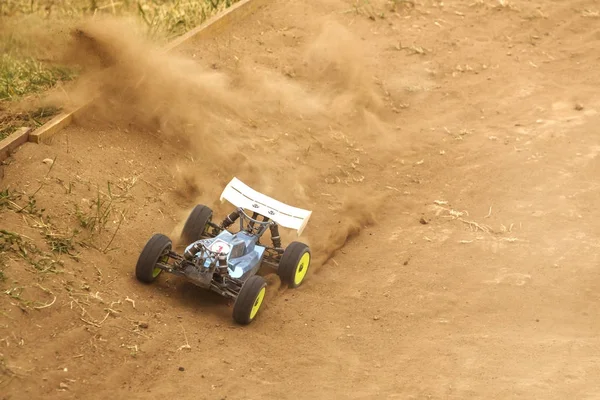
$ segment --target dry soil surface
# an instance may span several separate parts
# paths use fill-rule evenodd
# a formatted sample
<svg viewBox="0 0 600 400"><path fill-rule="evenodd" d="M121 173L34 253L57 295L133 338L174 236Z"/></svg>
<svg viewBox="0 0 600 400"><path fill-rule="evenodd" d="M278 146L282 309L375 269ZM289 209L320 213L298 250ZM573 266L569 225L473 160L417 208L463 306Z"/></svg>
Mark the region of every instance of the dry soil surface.
<svg viewBox="0 0 600 400"><path fill-rule="evenodd" d="M73 54L89 63L90 73L72 93L74 101L92 92L104 95L71 127L58 134L50 144L25 144L13 156L1 185L26 194L3 204L0 227L50 253L49 244L73 243L72 253L26 262L14 251L4 256L0 322L1 394L2 399L224 399L360 399L383 398L414 399L600 399L599 277L600 213L593 204L600 199L600 137L598 47L600 43L598 4L594 1L424 1L368 2L275 0L218 38L189 43L176 54L162 54L119 30L118 36L91 24L84 29L92 47L83 38ZM282 288L273 274L266 303L256 322L244 327L234 325L227 301L171 276L161 275L157 283L145 286L134 279L134 268L140 250L154 231L173 236L195 203L210 204L221 219L231 208L217 203L222 189L233 176L278 199L314 212L301 239L312 245L314 259L307 281L296 290ZM95 69L101 59L112 65L109 74ZM285 231L284 241L294 240L294 232ZM34 207L52 220L35 216Z"/></svg>

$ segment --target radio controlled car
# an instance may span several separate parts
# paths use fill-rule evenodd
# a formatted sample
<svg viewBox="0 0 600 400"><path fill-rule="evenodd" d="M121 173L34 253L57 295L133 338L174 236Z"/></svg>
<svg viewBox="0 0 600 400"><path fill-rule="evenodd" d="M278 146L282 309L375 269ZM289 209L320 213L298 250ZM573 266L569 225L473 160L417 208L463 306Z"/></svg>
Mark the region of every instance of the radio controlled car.
<svg viewBox="0 0 600 400"><path fill-rule="evenodd" d="M251 323L257 316L265 297L267 282L258 272L264 264L275 269L282 282L292 288L297 288L304 282L310 265L311 253L309 246L299 241L293 241L283 248L279 232L279 226L296 230L299 237L307 224L312 212L285 204L256 191L234 177L221 193L220 201L226 200L237 208L217 224L212 221L213 211L208 206L199 204L193 208L183 227L180 240L186 246L182 254L174 251L172 240L164 234L156 233L148 240L138 259L135 272L138 280L145 283L152 283L163 271L182 277L198 286L215 292L233 301L233 321L243 325ZM260 242L266 230L270 230L271 246ZM239 219L239 229L236 233L230 227Z"/></svg>

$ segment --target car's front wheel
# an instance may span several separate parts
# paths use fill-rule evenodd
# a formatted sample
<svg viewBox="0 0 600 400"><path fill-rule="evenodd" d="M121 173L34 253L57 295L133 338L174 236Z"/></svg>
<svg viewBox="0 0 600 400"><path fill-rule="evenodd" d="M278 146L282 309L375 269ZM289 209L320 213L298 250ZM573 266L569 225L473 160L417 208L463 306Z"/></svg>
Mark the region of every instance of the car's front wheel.
<svg viewBox="0 0 600 400"><path fill-rule="evenodd" d="M172 247L172 242L167 236L157 233L150 238L144 247L138 259L136 266L136 276L139 281L146 283L151 283L159 276L162 271L163 270L155 265L159 262L166 263L169 258L168 253Z"/></svg>
<svg viewBox="0 0 600 400"><path fill-rule="evenodd" d="M202 238L206 231L208 223L212 220L213 210L207 206L199 204L198 203L190 213L186 221L182 230L181 237L182 242L187 245Z"/></svg>
<svg viewBox="0 0 600 400"><path fill-rule="evenodd" d="M263 277L256 275L254 275L247 280L243 285L234 304L233 311L233 319L238 323L242 325L246 325L252 322L256 317L263 303L266 292L267 281Z"/></svg>

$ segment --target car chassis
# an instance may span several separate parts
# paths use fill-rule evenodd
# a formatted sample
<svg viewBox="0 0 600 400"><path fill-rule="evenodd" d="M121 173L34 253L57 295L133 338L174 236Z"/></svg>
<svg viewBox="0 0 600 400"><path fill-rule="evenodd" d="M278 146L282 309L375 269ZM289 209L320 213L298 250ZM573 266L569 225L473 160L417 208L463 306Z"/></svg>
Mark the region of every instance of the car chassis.
<svg viewBox="0 0 600 400"><path fill-rule="evenodd" d="M199 287L210 290L234 301L234 320L243 324L250 323L255 317L264 297L266 281L256 274L264 263L276 271L283 282L294 288L300 286L307 272L311 256L310 250L306 244L296 241L291 242L286 248L282 248L279 226L296 229L299 236L307 223L312 212L284 204L253 190L234 177L221 194L221 200L226 199L237 207L218 224L212 222L212 210L205 205L196 205L188 217L181 233L181 240L186 246L182 254L173 250L171 240L163 234L157 233L152 236L141 253L136 266L136 275L140 281L151 283L162 271L182 277ZM264 244L260 241L266 230L270 231L272 246ZM231 232L230 227L239 219L239 232ZM245 209L252 209L252 215L247 214Z"/></svg>

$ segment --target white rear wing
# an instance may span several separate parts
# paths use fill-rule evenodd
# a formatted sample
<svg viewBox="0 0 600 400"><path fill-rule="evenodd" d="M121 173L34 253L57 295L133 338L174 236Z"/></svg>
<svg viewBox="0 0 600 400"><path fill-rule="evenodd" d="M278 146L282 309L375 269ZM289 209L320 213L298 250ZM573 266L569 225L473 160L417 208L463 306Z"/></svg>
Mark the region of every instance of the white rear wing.
<svg viewBox="0 0 600 400"><path fill-rule="evenodd" d="M238 179L234 177L225 188L221 195L220 200L226 199L235 206L256 212L274 221L278 224L284 227L296 230L299 237L307 224L312 212L310 211L290 206L258 192L246 185Z"/></svg>

